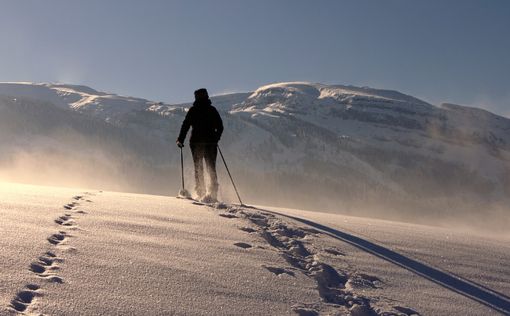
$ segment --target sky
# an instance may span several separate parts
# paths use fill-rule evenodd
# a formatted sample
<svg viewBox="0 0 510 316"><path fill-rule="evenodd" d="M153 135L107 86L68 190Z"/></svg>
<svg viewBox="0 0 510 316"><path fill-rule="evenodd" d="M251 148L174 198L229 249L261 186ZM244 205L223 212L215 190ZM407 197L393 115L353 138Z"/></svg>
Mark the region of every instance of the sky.
<svg viewBox="0 0 510 316"><path fill-rule="evenodd" d="M287 81L306 81L330 84L343 84L397 90L423 99L434 104L445 102L481 107L510 118L510 1L502 0L437 0L422 1L414 0L319 0L213 0L208 1L184 0L180 1L162 0L86 0L0 0L0 81L60 82L87 85L99 90L172 103L191 101L195 89L205 87L213 94L250 91L269 83Z"/></svg>

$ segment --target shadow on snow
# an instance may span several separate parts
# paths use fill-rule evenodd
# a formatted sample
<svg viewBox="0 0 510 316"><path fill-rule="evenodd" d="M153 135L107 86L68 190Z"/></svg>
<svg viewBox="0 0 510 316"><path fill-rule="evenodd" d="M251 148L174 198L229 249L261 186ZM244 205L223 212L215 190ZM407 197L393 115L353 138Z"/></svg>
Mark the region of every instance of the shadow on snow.
<svg viewBox="0 0 510 316"><path fill-rule="evenodd" d="M364 239L324 225L309 220L272 211L247 206L251 208L288 218L315 228L321 231L331 237L348 243L356 247L410 271L427 279L446 288L496 310L506 315L510 315L510 298L503 294L471 281L450 273L445 272L431 266L405 256L394 251Z"/></svg>

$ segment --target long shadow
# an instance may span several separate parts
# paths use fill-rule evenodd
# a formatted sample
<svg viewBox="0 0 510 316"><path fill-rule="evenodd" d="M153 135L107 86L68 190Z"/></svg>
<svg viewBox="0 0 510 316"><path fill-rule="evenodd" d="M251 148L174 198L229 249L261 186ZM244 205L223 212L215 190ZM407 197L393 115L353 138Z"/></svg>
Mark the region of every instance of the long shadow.
<svg viewBox="0 0 510 316"><path fill-rule="evenodd" d="M507 296L492 290L468 280L443 271L410 258L384 247L371 242L367 240L315 222L306 219L254 207L248 207L288 218L315 228L319 230L333 238L346 242L356 247L410 271L427 279L446 288L496 310L504 315L510 315L510 300Z"/></svg>

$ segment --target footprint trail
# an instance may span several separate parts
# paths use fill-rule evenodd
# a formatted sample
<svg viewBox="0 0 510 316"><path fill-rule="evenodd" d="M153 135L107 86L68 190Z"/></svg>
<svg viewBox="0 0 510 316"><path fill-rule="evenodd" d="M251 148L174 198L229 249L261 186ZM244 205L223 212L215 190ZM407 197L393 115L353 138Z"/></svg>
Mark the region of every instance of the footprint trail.
<svg viewBox="0 0 510 316"><path fill-rule="evenodd" d="M242 225L240 230L249 234L256 234L269 245L287 262L288 266L261 266L267 271L279 277L295 277L296 273L300 273L315 282L320 301L313 303L298 303L293 306L293 311L299 315L343 314L352 315L374 316L419 315L419 313L409 308L395 306L390 299L386 300L381 296L374 298L368 297L364 292L368 289L378 289L384 286L384 282L377 277L355 271L345 271L338 269L322 260L325 257L333 257L338 260L347 255L333 247L329 247L317 249L311 241L314 237L320 237L321 232L309 227L298 227L270 213L236 206L231 206L217 215L231 220L235 219L247 221L250 225ZM233 245L248 250L253 246L240 242ZM376 308L373 303L379 303Z"/></svg>
<svg viewBox="0 0 510 316"><path fill-rule="evenodd" d="M60 255L61 249L66 249L64 245L67 243L68 239L75 236L70 234L69 230L78 230L77 219L81 216L88 213L80 208L80 201L84 200L87 204L94 201L84 198L94 196L94 194L86 192L82 195L77 195L71 198L73 201L64 205L63 208L66 212L54 219L54 223L58 225L60 229L47 238L49 249L41 255L29 265L28 270L36 276L39 280L50 283L59 284L64 283L64 279L58 275L60 268L59 264L65 261ZM28 284L14 296L9 305L10 309L19 314L26 314L37 297L42 296L41 284Z"/></svg>

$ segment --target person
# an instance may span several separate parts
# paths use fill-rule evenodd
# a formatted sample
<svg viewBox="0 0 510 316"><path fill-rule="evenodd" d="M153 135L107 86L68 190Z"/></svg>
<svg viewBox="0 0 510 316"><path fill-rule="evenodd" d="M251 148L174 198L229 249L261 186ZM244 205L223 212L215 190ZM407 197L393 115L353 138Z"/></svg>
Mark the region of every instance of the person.
<svg viewBox="0 0 510 316"><path fill-rule="evenodd" d="M216 169L216 163L218 144L223 132L223 123L221 117L209 98L208 92L204 87L194 92L195 101L187 113L181 127L180 133L176 142L180 148L184 147L184 143L188 130L192 128L191 134L189 142L194 164L195 174L195 191L199 199L205 199L209 201L217 201L217 196L219 184L218 183ZM208 191L206 193L204 182L204 169L203 164L204 160L208 172L210 180Z"/></svg>

